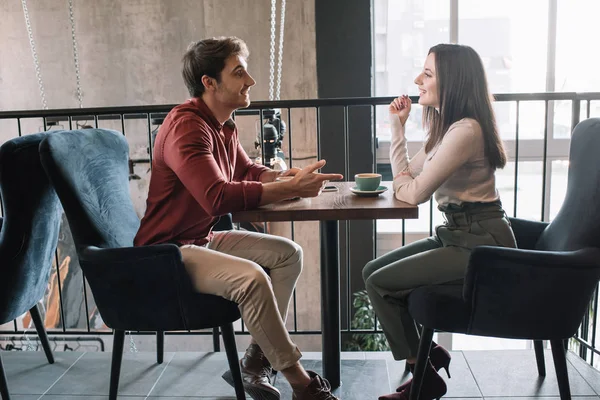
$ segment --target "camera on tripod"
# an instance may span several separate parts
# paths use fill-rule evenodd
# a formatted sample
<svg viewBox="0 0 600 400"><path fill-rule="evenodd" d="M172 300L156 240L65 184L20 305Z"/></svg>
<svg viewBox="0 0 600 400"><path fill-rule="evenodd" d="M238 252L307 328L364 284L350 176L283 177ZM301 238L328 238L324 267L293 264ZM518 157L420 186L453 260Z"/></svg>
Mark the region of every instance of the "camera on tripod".
<svg viewBox="0 0 600 400"><path fill-rule="evenodd" d="M259 150L259 155L255 161L276 170L287 170L287 166L285 162L285 156L281 149L284 136L286 129L286 124L281 118L281 113L279 109L265 109L263 111L262 130L262 143L261 140L261 129L259 128L257 132L257 136L255 142L255 148Z"/></svg>

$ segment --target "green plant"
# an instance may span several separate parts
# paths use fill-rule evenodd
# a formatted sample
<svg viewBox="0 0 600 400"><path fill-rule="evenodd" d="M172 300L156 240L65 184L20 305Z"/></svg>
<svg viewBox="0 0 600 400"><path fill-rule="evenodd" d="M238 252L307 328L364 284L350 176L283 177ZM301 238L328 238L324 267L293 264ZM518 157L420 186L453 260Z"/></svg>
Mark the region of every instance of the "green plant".
<svg viewBox="0 0 600 400"><path fill-rule="evenodd" d="M375 326L375 314L366 290L363 290L353 293L353 301L354 315L351 324L351 329L362 329L360 330L373 329ZM356 333L351 335L351 338L344 343L343 349L346 351L388 351L389 347L383 333ZM377 327L380 331L381 327L378 323Z"/></svg>

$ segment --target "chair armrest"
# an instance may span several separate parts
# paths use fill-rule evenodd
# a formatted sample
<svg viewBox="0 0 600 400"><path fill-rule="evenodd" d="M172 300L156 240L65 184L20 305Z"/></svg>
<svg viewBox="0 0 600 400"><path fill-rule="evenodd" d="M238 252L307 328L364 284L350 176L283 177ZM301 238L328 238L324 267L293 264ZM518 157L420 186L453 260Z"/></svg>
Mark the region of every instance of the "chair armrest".
<svg viewBox="0 0 600 400"><path fill-rule="evenodd" d="M132 264L129 269L143 267L144 263L148 263L149 268L155 267L166 261L173 261L183 264L182 255L177 245L173 244L160 244L156 245L131 247L117 248L100 248L93 246L88 246L79 252L79 260L83 262L95 264L100 263L123 264ZM156 259L153 263L152 259Z"/></svg>
<svg viewBox="0 0 600 400"><path fill-rule="evenodd" d="M549 224L548 222L543 222L514 218L509 218L516 240L518 248L533 250L541 234Z"/></svg>
<svg viewBox="0 0 600 400"><path fill-rule="evenodd" d="M600 249L593 248L564 252L552 252L485 246L481 246L473 250L467 270L463 294L465 301L471 305L472 310L469 333L505 337L516 337L534 339L566 338L574 334L600 278Z"/></svg>
<svg viewBox="0 0 600 400"><path fill-rule="evenodd" d="M185 325L182 315L181 292L184 287L184 280L189 280L184 268L181 253L175 244L162 244L150 246L105 249L89 246L79 251L79 260L87 279L104 322L111 328L129 330L169 330L184 329Z"/></svg>
<svg viewBox="0 0 600 400"><path fill-rule="evenodd" d="M234 229L233 225L232 216L231 214L226 214L221 216L220 215L219 219L213 228L213 231L223 231L232 230Z"/></svg>

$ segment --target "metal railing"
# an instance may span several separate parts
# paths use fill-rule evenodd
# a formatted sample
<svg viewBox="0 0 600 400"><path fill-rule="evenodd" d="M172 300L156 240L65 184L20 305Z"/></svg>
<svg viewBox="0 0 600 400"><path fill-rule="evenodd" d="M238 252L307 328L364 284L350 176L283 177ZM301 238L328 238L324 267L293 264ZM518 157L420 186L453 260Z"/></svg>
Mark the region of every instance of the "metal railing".
<svg viewBox="0 0 600 400"><path fill-rule="evenodd" d="M515 107L509 120L514 120L514 138L503 136L509 155L509 161L514 162L513 203L513 216L517 216L519 200L518 194L519 166L523 161L539 160L542 164L541 178L540 219L549 220L548 202L550 198L548 170L553 160L567 159L569 138L556 138L553 132L558 119L556 106L570 103L569 133L581 119L596 115L595 101L600 107L600 93L530 93L526 94L495 94L496 104L508 104ZM326 108L342 108L343 143L338 143L343 151L344 176L348 179L353 161L350 156L349 117L355 108L369 109L371 118L370 138L373 169L378 169L390 180L385 140L378 140L383 128L378 121L378 107L385 107L392 101L392 97L373 98L350 98L253 102L248 109L238 111L234 116L257 118L262 128L257 131L264 155L264 118L266 110L281 109L281 117L287 124L286 158L291 168L295 160L311 158L318 159L322 156L321 116ZM128 139L143 135L148 152L146 156L132 156L130 163L131 173L136 165L151 165L153 136L165 114L175 105L137 106L44 110L8 111L0 112L2 135L11 130L10 138L41 130L24 127L37 126L46 131L60 125L64 129L77 129L83 120L87 126L120 130ZM60 245L56 255L54 270L59 300L60 322L58 329L49 329L49 335L106 335L112 332L107 329L96 329L91 326L90 299L83 274L79 277L83 291L83 307L85 314L85 327L80 323L69 323L66 319L63 283L60 266L66 257L59 257ZM578 333L572 340L580 356L592 364L600 354L600 350L596 345L598 318L598 291L597 289ZM292 137L296 124L292 115L294 110L305 110L307 115L313 115L316 134L316 147L310 157L295 157ZM376 322L371 328L353 329L351 322L353 314L351 280L362 272L351 270L349 243L351 233L346 228L346 285L342 285L346 292L345 319L343 332L346 336L356 334L362 335L379 334ZM543 105L543 130L537 139L523 138L524 127L522 109L524 104L538 103ZM294 293L292 334L321 334L320 330L304 329L298 326L297 316L298 306ZM20 328L15 320L13 329L0 330L0 334L15 336L24 334L29 330ZM431 200L428 205L429 235L433 234L434 220L434 206ZM398 233L403 246L407 241L406 222L402 219ZM68 227L64 219L61 231L63 245L70 241ZM172 335L211 334L207 332L168 332ZM377 256L377 239L374 240L372 257ZM531 152L532 143L538 146L536 155ZM377 238L377 223L373 227L373 237ZM290 235L294 239L295 229L292 222ZM77 276L72 272L78 267L74 261L70 274ZM418 141L408 145L416 148L421 145ZM506 121L499 117L497 123L506 125ZM240 333L247 333L242 323ZM418 98L412 97L414 104ZM523 201L534 201L529 198Z"/></svg>

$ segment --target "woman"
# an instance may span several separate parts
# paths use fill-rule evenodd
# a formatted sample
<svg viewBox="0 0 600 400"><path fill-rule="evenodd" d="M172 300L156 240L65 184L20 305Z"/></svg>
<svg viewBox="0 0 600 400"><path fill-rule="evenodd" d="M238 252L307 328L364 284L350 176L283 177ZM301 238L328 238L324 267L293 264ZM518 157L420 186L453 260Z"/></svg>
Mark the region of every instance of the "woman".
<svg viewBox="0 0 600 400"><path fill-rule="evenodd" d="M476 246L485 245L516 247L514 236L501 204L495 182L495 170L506 165L506 155L497 130L484 70L480 57L471 47L461 45L441 44L431 48L422 71L415 80L419 90L419 103L424 107L423 121L428 134L425 145L412 159L408 160L404 126L411 110L411 100L406 96L398 97L388 106L392 122L391 163L394 176L393 187L397 199L413 204L425 203L434 193L439 209L445 214L446 224L436 227L436 235L410 244L372 261L365 266L363 274L370 299L384 331L395 359L406 361L412 369L416 360L419 338L415 324L408 311L405 300L412 289L425 285L440 284L462 284L471 250ZM434 343L431 351L420 399L433 399L443 396L447 389L444 381L436 372L443 367L448 371L451 356L445 349ZM392 393L379 399L409 399L411 380Z"/></svg>

